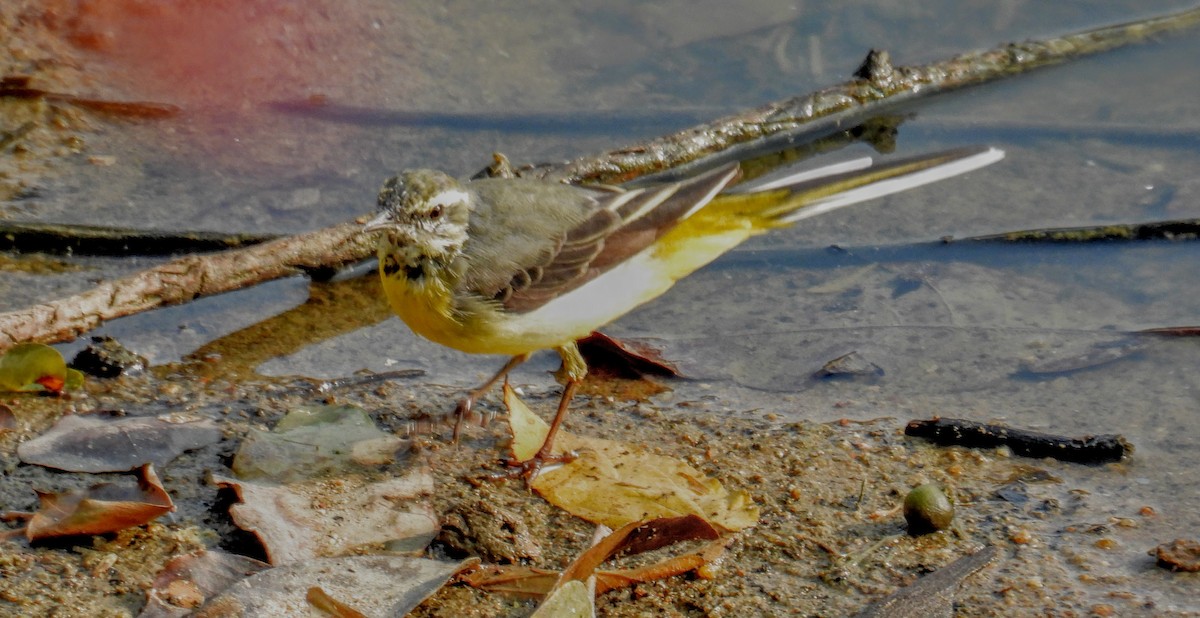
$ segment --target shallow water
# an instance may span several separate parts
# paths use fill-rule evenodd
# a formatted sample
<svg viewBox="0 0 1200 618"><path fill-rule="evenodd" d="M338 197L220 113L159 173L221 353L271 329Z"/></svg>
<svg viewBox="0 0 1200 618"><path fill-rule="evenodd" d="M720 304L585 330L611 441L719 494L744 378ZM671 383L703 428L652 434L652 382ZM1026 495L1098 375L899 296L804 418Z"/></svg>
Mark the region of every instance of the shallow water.
<svg viewBox="0 0 1200 618"><path fill-rule="evenodd" d="M1144 530L1146 546L1200 529L1200 490L1195 477L1200 398L1194 379L1200 348L1191 340L1125 335L1140 328L1200 324L1200 299L1194 242L1099 243L1082 246L923 244L937 239L1024 229L1200 217L1200 82L1194 79L1200 36L1191 33L931 100L900 128L897 156L983 142L1007 150L1005 161L970 175L839 212L751 242L610 327L613 335L657 340L692 380L677 382L662 402L715 398L732 413L811 419L958 416L1068 434L1121 433L1137 446L1137 455L1120 475L1093 468L1063 467L1073 486L1113 498L1107 509L1085 515L1095 520L1152 505L1163 517ZM600 10L576 3L427 3L417 6L358 0L301 13L271 2L251 3L244 20L214 21L198 31L225 33L241 43L221 54L199 54L207 39L141 52L116 44L93 52L112 77L98 82L96 95L177 103L185 114L164 122L107 126L88 141L92 153L116 156L112 167L70 162L31 197L0 205L8 218L183 229L289 233L329 225L370 211L378 185L398 168L429 166L469 175L501 150L514 161L556 160L632 142L731 111L842 81L870 47L889 49L896 63L917 63L972 49L1127 20L1147 13L1138 2L1047 5L1016 2L924 3L919 9L864 1L823 8L800 2L623 3ZM333 304L309 318L346 324L347 334L299 346L256 367L262 374L337 377L365 368L423 367L433 382L467 386L495 368L499 359L467 357L412 337L398 320ZM284 311L301 312L310 287L298 278L117 322L101 328L158 363L170 362L237 331L239 347L279 334L254 326ZM1138 353L1096 367L1042 377L1022 373L1023 363L1084 353L1093 344L1137 342ZM80 260L96 270L38 280L4 302L10 308L86 287L89 280L129 269L106 260ZM822 363L853 350L884 371L872 380L829 381L811 377ZM368 112L349 117L294 112L313 96ZM145 37L145 24L110 15L101 23L117 42ZM1110 557L1115 572L1141 573L1149 564L1140 544ZM515 380L546 387L553 358L542 355ZM552 114L563 123L546 130L499 114ZM1167 606L1200 613L1156 573ZM328 283L329 288L373 299L374 284ZM396 117L396 111L465 114L461 117ZM595 109L615 112L600 126L588 119ZM835 156L872 154L861 144ZM1160 2L1155 13L1187 6Z"/></svg>

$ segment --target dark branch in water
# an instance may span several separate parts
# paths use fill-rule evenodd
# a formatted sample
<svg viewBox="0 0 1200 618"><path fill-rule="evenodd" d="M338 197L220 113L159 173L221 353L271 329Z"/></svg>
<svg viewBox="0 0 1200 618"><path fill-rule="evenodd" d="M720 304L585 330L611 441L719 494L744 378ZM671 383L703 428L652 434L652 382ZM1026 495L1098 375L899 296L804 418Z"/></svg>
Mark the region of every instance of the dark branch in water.
<svg viewBox="0 0 1200 618"><path fill-rule="evenodd" d="M44 253L66 255L109 256L125 257L132 256L169 256L239 248L275 239L277 235L251 234L225 234L213 232L159 232L126 228L0 221L0 251L15 251L21 253Z"/></svg>
<svg viewBox="0 0 1200 618"><path fill-rule="evenodd" d="M70 104L100 114L131 119L159 119L177 115L181 110L175 105L151 102L101 100L54 92L29 87L29 78L25 76L6 76L0 79L0 97L24 99L39 99Z"/></svg>
<svg viewBox="0 0 1200 618"><path fill-rule="evenodd" d="M1200 219L1183 219L1154 222L1059 228L1049 228L1000 233L969 237L958 239L948 237L943 239L944 242L1006 242L1073 243L1156 240L1191 241L1200 238Z"/></svg>
<svg viewBox="0 0 1200 618"><path fill-rule="evenodd" d="M905 435L925 438L945 447L954 445L975 448L994 448L1007 445L1016 455L1037 458L1051 457L1061 461L1089 464L1099 464L1120 461L1133 453L1133 446L1120 435L1108 434L1073 438L1024 430L960 419L936 418L931 420L914 420L909 422L905 429Z"/></svg>

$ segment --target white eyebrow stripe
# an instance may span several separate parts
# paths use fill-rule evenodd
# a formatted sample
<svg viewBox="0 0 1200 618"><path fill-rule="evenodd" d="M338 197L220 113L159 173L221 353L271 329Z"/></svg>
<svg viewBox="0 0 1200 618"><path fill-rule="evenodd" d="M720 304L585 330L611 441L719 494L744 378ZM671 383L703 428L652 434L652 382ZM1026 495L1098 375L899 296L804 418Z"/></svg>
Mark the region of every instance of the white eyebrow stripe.
<svg viewBox="0 0 1200 618"><path fill-rule="evenodd" d="M442 206L444 207L453 205L457 203L466 203L469 197L468 193L461 189L449 189L438 193L431 197L428 202L430 206Z"/></svg>

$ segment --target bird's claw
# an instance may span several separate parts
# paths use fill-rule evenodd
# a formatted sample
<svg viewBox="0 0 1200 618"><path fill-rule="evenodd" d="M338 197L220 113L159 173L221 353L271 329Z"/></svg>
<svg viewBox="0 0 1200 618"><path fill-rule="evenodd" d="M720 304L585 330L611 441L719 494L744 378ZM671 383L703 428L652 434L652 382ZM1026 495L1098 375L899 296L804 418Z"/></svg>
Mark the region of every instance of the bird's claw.
<svg viewBox="0 0 1200 618"><path fill-rule="evenodd" d="M573 451L556 454L544 453L540 452L525 461L519 461L513 458L506 459L503 463L510 469L497 474L497 478L523 478L529 483L533 482L546 466L551 465L566 464L575 460L579 456Z"/></svg>

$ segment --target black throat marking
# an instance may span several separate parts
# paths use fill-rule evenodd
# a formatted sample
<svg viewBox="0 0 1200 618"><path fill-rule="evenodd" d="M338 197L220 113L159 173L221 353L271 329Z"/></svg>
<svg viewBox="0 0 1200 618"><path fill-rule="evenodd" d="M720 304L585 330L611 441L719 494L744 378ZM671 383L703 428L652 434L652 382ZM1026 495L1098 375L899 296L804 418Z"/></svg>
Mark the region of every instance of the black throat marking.
<svg viewBox="0 0 1200 618"><path fill-rule="evenodd" d="M388 254L383 258L382 269L384 274L388 276L393 276L403 271L405 277L411 281L418 281L426 277L428 260L420 260L414 264L402 263L398 255L394 254Z"/></svg>

